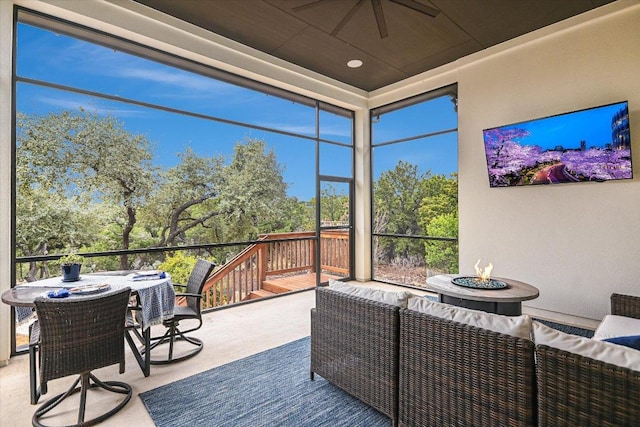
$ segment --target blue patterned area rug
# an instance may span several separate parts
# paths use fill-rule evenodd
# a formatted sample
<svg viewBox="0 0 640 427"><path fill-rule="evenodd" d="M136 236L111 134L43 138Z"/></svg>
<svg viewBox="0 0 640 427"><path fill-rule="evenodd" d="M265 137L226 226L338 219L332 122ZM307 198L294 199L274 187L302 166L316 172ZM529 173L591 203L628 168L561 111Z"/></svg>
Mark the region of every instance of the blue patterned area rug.
<svg viewBox="0 0 640 427"><path fill-rule="evenodd" d="M157 427L202 426L254 427L263 426L302 427L306 426L361 427L391 426L390 419L316 375L314 381L309 380L310 352L310 339L307 337L192 376L139 394Z"/></svg>

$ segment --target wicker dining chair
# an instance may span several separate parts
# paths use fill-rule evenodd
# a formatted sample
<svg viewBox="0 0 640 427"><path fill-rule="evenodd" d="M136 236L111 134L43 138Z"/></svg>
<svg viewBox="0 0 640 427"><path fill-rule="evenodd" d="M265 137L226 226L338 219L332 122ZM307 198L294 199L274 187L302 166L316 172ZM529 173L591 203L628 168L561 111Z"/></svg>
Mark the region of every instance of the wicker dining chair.
<svg viewBox="0 0 640 427"><path fill-rule="evenodd" d="M150 364L166 364L181 361L194 356L202 350L203 346L203 341L197 338L185 335L198 329L202 326L201 307L201 303L203 288L207 280L215 268L215 264L202 259L198 259L191 273L186 285L173 284L176 289L186 289L186 292L176 292L176 298L186 298L186 305L180 305L176 304L173 317L164 321L163 324L166 328L165 333L161 336L152 337L150 346L148 352L164 344L169 344L168 354L166 358L160 358L153 356L158 352L152 353ZM177 357L174 357L174 345L177 340L181 340L193 345L193 348ZM189 320L191 319L197 320L197 324L185 330L179 329L179 323L184 320Z"/></svg>
<svg viewBox="0 0 640 427"><path fill-rule="evenodd" d="M120 373L124 372L125 357L124 346L124 336L125 320L130 293L130 287L98 295L60 299L38 297L35 302L39 325L39 329L32 331L39 350L39 362L40 394L46 394L48 381L72 375L80 374L68 390L48 400L39 407L33 415L32 422L34 426L43 426L41 419L64 400L75 393L81 392L76 425L86 426L95 424L113 415L125 406L132 396L132 387L126 383L115 381L102 381L92 374L92 370L116 364L120 364ZM87 391L96 387L126 396L114 408L91 419L84 421L87 404Z"/></svg>
<svg viewBox="0 0 640 427"><path fill-rule="evenodd" d="M28 349L30 374L30 401L32 405L36 405L40 397L40 391L38 386L37 371L37 354L40 331L39 321L35 320L29 327L29 338L30 340Z"/></svg>

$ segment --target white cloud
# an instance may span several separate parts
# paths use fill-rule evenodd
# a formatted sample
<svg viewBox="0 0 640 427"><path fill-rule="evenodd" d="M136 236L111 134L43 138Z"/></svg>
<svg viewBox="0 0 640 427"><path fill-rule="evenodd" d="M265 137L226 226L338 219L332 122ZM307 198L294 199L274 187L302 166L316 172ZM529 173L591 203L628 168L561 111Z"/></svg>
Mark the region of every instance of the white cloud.
<svg viewBox="0 0 640 427"><path fill-rule="evenodd" d="M115 70L115 74L119 77L141 80L147 82L151 82L174 86L187 89L208 92L208 97L213 92L218 92L227 90L227 85L221 82L208 78L185 72L154 69L143 67L126 67Z"/></svg>
<svg viewBox="0 0 640 427"><path fill-rule="evenodd" d="M140 110L120 109L102 106L90 103L67 99L44 97L40 97L38 98L41 103L69 110L74 110L76 111L82 108L87 111L101 115L107 115L119 117L139 117L145 115L146 113Z"/></svg>
<svg viewBox="0 0 640 427"><path fill-rule="evenodd" d="M132 81L128 83L139 85L144 84L157 84L166 85L170 87L193 91L189 93L171 92L165 87L162 94L163 97L195 98L209 96L213 94L226 94L237 89L235 86L207 77L161 64L139 57L82 41L75 41L65 51L65 57L57 60L82 66L83 73L89 75L120 78Z"/></svg>

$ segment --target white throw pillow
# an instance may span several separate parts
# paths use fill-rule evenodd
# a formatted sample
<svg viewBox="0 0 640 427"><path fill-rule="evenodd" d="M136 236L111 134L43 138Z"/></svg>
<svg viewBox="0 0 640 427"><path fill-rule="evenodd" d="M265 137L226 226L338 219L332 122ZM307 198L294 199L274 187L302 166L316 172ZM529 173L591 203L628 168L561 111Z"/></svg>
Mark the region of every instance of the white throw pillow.
<svg viewBox="0 0 640 427"><path fill-rule="evenodd" d="M635 350L624 346L569 334L556 330L534 320L533 325L534 340L537 345L544 345L573 353L622 367L625 367L636 371L640 371L640 351Z"/></svg>
<svg viewBox="0 0 640 427"><path fill-rule="evenodd" d="M407 291L388 291L353 285L343 282L333 280L329 280L329 289L350 295L356 296L370 300L385 303L391 305L397 306L402 308L406 308L408 298L415 295Z"/></svg>
<svg viewBox="0 0 640 427"><path fill-rule="evenodd" d="M531 325L532 321L529 315L509 316L496 314L464 308L438 302L431 301L425 298L417 297L411 297L408 302L408 309L431 315L440 318L466 324L485 329L504 334L531 340Z"/></svg>
<svg viewBox="0 0 640 427"><path fill-rule="evenodd" d="M640 319L616 315L606 315L595 331L593 339L600 340L617 337L632 336L636 336L640 335Z"/></svg>

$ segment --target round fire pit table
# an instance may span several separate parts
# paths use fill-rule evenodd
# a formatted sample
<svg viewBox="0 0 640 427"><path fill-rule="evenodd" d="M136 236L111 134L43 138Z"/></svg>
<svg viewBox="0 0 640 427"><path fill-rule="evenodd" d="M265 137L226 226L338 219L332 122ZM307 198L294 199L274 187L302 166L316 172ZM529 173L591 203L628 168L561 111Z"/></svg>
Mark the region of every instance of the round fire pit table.
<svg viewBox="0 0 640 427"><path fill-rule="evenodd" d="M454 284L451 280L457 277L466 277L463 275L438 275L427 278L426 285L427 289L439 295L439 301L457 306L494 313L514 316L522 314L521 302L539 297L539 290L535 287L526 283L511 279L501 278L493 278L497 280L506 283L507 287L499 289L477 289Z"/></svg>

